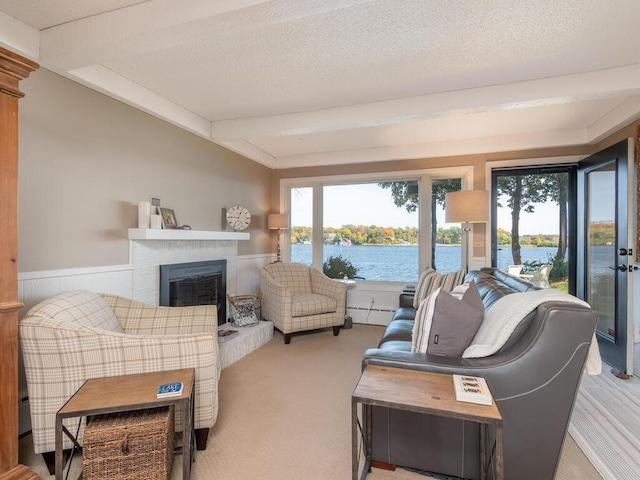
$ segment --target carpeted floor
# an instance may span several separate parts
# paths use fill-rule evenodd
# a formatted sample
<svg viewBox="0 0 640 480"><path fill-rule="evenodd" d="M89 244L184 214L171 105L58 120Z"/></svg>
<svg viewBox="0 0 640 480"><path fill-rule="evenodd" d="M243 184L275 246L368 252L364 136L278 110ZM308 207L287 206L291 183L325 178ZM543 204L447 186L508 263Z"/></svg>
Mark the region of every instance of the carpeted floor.
<svg viewBox="0 0 640 480"><path fill-rule="evenodd" d="M218 479L241 480L247 479L282 480L345 480L351 478L351 442L350 419L351 392L360 375L362 354L367 348L376 345L383 332L383 327L356 325L351 329L343 330L337 338L329 330L294 335L290 345L285 345L277 331L272 341L224 370L220 381L220 408L217 422L210 433L207 450L196 454L192 478L198 480ZM569 436L568 436L556 480L598 480L602 478ZM44 478L50 478L40 456L33 455L29 435L20 441L20 461L30 467ZM424 480L429 477L399 469L395 473L375 469L367 478L371 480ZM180 479L181 456L175 458L172 479Z"/></svg>

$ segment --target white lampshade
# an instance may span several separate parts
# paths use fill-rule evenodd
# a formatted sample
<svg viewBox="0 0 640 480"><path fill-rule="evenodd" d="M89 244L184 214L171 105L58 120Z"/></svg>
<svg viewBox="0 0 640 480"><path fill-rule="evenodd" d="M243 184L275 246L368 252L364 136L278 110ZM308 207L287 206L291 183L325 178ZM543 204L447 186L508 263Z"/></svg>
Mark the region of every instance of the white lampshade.
<svg viewBox="0 0 640 480"><path fill-rule="evenodd" d="M287 215L283 214L268 214L268 229L288 229L288 219Z"/></svg>
<svg viewBox="0 0 640 480"><path fill-rule="evenodd" d="M452 192L445 194L445 221L448 223L478 223L487 222L489 217L489 192L484 190L466 190L464 191Z"/></svg>

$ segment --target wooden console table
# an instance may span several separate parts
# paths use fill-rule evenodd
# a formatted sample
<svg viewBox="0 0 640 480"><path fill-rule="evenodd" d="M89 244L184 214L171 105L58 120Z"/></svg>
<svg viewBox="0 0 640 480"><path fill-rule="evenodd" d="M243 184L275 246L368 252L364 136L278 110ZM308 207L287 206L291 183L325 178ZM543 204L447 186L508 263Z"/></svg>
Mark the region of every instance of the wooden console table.
<svg viewBox="0 0 640 480"><path fill-rule="evenodd" d="M365 478L371 469L372 433L371 423L372 419L372 406L377 406L443 417L454 418L480 423L480 456L481 480L486 480L487 456L491 457L491 451L485 452L486 425L493 425L496 430L495 462L496 470L496 480L504 480L503 461L504 442L502 417L494 401L491 406L456 401L452 375L449 375L370 365L363 372L352 394L352 480L358 480L358 448L359 433L357 404L362 404L363 432L363 439L365 459L361 479Z"/></svg>
<svg viewBox="0 0 640 480"><path fill-rule="evenodd" d="M190 479L193 438L194 395L195 369L188 369L91 379L86 381L56 414L55 435L55 480L63 480L63 432L76 444L76 439L62 424L63 418L78 417L137 410L174 405L176 409L182 408L184 423L182 438L183 472L182 478L186 480ZM157 390L160 385L175 382L183 382L183 395L173 397L157 398Z"/></svg>

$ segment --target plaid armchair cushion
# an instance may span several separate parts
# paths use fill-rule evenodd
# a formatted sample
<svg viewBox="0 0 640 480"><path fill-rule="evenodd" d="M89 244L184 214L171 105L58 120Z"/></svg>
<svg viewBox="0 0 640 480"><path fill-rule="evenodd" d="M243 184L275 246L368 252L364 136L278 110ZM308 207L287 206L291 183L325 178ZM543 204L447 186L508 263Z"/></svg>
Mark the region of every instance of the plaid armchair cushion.
<svg viewBox="0 0 640 480"><path fill-rule="evenodd" d="M292 302L292 316L297 317L325 313L336 312L337 308L335 299L323 295L312 293L306 293L302 294L294 295Z"/></svg>

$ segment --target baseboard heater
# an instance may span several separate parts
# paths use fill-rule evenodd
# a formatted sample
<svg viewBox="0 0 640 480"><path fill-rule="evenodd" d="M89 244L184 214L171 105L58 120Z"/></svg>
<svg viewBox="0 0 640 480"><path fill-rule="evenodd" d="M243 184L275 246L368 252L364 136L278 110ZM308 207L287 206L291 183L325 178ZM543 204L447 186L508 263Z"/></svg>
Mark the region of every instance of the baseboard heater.
<svg viewBox="0 0 640 480"><path fill-rule="evenodd" d="M347 307L347 310L357 310L371 312L375 312L392 313L396 311L394 310L384 308L380 308L360 307Z"/></svg>

